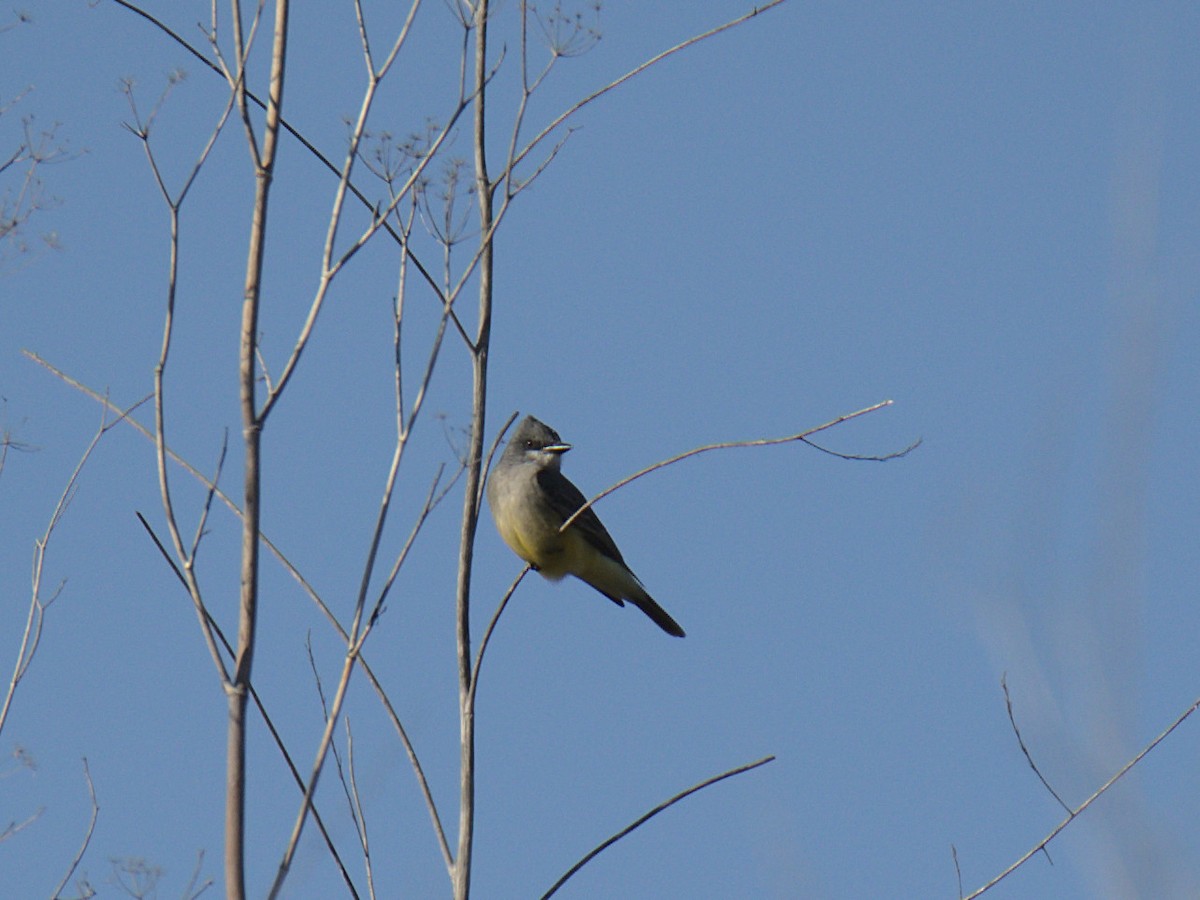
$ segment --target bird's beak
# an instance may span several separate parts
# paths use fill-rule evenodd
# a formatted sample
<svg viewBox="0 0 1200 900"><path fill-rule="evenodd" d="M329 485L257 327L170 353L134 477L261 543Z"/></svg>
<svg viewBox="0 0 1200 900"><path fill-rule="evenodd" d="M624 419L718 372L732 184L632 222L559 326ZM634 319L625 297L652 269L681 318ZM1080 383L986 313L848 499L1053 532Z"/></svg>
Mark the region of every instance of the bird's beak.
<svg viewBox="0 0 1200 900"><path fill-rule="evenodd" d="M572 449L572 445L565 443L561 443L557 444L546 445L542 451L558 454L564 453Z"/></svg>

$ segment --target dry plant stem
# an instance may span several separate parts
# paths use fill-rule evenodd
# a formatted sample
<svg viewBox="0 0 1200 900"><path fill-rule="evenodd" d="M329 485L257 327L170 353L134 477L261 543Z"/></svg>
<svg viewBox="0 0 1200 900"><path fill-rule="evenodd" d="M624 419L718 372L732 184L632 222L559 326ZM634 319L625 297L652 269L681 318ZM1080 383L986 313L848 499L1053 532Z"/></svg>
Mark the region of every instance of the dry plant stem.
<svg viewBox="0 0 1200 900"><path fill-rule="evenodd" d="M164 181L149 141L149 121L143 124L133 108L137 126L135 133L141 141L157 185L169 211L170 221L170 250L166 306L160 355L154 371L155 425L155 446L160 495L169 532L176 556L182 567L184 583L196 611L199 624L223 687L229 687L230 678L209 626L209 618L194 568L195 557L207 512L207 505L189 550L185 548L173 503L166 460L166 445L164 377L171 347L178 276L181 207L233 109L234 99L232 91L225 109L177 196L172 196Z"/></svg>
<svg viewBox="0 0 1200 900"><path fill-rule="evenodd" d="M303 794L305 783L252 682L249 686L249 694L282 756L295 783ZM358 893L346 868L318 811L314 807L313 816L333 859L337 865L351 895L357 900ZM136 516L168 565L186 591L187 587L185 578L166 547L142 514L138 512ZM205 611L209 618L208 623L227 655L232 659L235 654L232 646L215 620ZM210 487L210 495L215 490Z"/></svg>
<svg viewBox="0 0 1200 900"><path fill-rule="evenodd" d="M197 882L199 881L205 855L204 849L200 849L197 854L197 861L187 885L186 885L182 895L185 900L194 900L203 894L214 883L212 878L207 879L197 887Z"/></svg>
<svg viewBox="0 0 1200 900"><path fill-rule="evenodd" d="M527 564L520 572L503 596L485 630L477 652L472 673L469 697L470 705L473 713L482 661L491 637L500 617L516 589L527 573L533 569Z"/></svg>
<svg viewBox="0 0 1200 900"><path fill-rule="evenodd" d="M470 581L479 510L477 500L481 487L492 303L493 249L493 208L495 185L489 180L486 156L486 124L487 42L490 9L488 0L477 0L474 9L474 123L473 140L475 184L480 226L478 331L473 345L472 415L463 506L456 604L460 726L460 777L458 846L453 869L453 895L456 900L467 900L470 890L474 820L475 768L474 712L472 702L472 656L470 636Z"/></svg>
<svg viewBox="0 0 1200 900"><path fill-rule="evenodd" d="M770 755L757 761L731 769L703 781L675 795L657 806L620 831L611 836L587 854L573 866L542 896L542 900L549 898L571 877L592 859L608 847L627 835L658 814L688 796L728 778L753 770L775 760L775 755Z"/></svg>
<svg viewBox="0 0 1200 900"><path fill-rule="evenodd" d="M365 812L362 805L356 776L354 746L349 716L345 721L349 777L349 793L352 815L361 846L369 896L374 899L376 896Z"/></svg>
<svg viewBox="0 0 1200 900"><path fill-rule="evenodd" d="M354 623L345 637L347 650L334 698L326 713L326 722L300 808L270 895L276 896L290 869L307 816L312 806L315 790L327 755L332 745L334 728L347 694L352 673L384 602L389 588L429 513L440 498L436 493L438 478L434 480L424 507L412 529L373 611L365 625L362 621L365 597L375 553L380 539L404 442L399 440L384 497L383 508L373 536L371 554L356 607Z"/></svg>
<svg viewBox="0 0 1200 900"><path fill-rule="evenodd" d="M31 597L26 621L13 670L0 711L0 732L2 732L13 703L17 688L27 672L39 647L46 612L57 597L62 585L58 586L50 597L44 597L42 587L46 555L55 530L74 496L82 471L104 435L113 427L126 419L132 412L149 398L145 398L124 411L106 401L103 409L101 423L74 468L58 500L42 535L35 542L31 578ZM111 411L117 417L109 422L107 417Z"/></svg>
<svg viewBox="0 0 1200 900"><path fill-rule="evenodd" d="M51 898L58 898L63 890L78 867L89 845L93 835L98 816L99 808L86 757L83 760L83 770L89 793L92 808L88 827L81 845L66 873L51 894Z"/></svg>
<svg viewBox="0 0 1200 900"><path fill-rule="evenodd" d="M306 783L306 789L302 802L301 811L297 816L291 835L268 895L269 899L278 897L295 856L301 834L309 812L313 809L313 796L336 723L336 716L328 715L320 740L318 754ZM337 711L344 704L356 658L354 654L350 653L343 660L343 666L338 680L336 692L331 707Z"/></svg>
<svg viewBox="0 0 1200 900"><path fill-rule="evenodd" d="M334 278L362 247L381 229L400 203L423 177L426 168L452 133L453 127L469 103L468 99L460 98L446 125L439 133L420 162L413 169L405 183L394 194L385 208L372 211L372 221L358 236L349 247L335 259L334 252L354 165L379 86L393 64L407 36L416 7L416 2L403 29L394 43L387 58L377 72L369 67L368 82L350 138L346 159L341 169L323 249L321 279L300 334L274 388L269 392L261 413L263 419L267 416L289 381L308 343ZM452 300L448 297L443 304L443 316L450 317ZM437 289L438 297L444 297L443 290Z"/></svg>
<svg viewBox="0 0 1200 900"><path fill-rule="evenodd" d="M1044 851L1050 842L1074 820L1165 739L1200 707L1199 697L1171 724L1081 804L1073 810L1069 810L1068 816L1060 823L1040 842L998 875L981 887L966 896L963 900L972 900L986 892L1006 878L1038 853Z"/></svg>
<svg viewBox="0 0 1200 900"><path fill-rule="evenodd" d="M270 190L274 175L286 65L289 0L276 0L270 58L268 101L260 151L248 110L245 86L246 47L242 34L242 14L240 0L231 3L237 58L237 76L234 85L255 170L255 188L243 299L239 366L240 400L245 451L243 477L241 584L237 644L231 683L227 688L229 709L227 763L225 842L225 884L228 898L244 898L246 751L246 705L253 662L257 621L258 598L262 419L256 406L256 352Z"/></svg>
<svg viewBox="0 0 1200 900"><path fill-rule="evenodd" d="M441 823L429 784L412 743L385 691L364 656L359 656L359 664L383 705L403 745L423 795L448 873L452 868L453 862L445 831ZM259 536L263 544L320 610L343 642L348 641L348 633L315 589L277 546L261 530ZM107 411L120 414L121 410L102 394L83 384L31 351L25 350L23 355L45 368L65 383L97 402ZM228 507L241 520L241 511L237 504L211 480L168 446L166 454ZM303 789L304 784L251 686L251 695L259 707L299 786ZM155 440L152 431L130 416L123 420L149 440ZM217 628L216 633L232 657L233 651ZM174 563L164 548L160 547L165 559L174 567ZM326 834L323 823L317 816L322 833Z"/></svg>
<svg viewBox="0 0 1200 900"><path fill-rule="evenodd" d="M652 472L694 456L711 451L738 448L768 446L802 441L816 447L806 438L850 420L892 405L893 400L886 400L854 412L840 416L826 423L800 433L784 437L715 443L695 448L649 466L618 482L592 498L563 523L559 531L564 531L586 510L605 497L628 484ZM844 458L880 461L902 457L918 446L919 441L902 450L883 456L851 456L835 454Z"/></svg>
<svg viewBox="0 0 1200 900"><path fill-rule="evenodd" d="M662 52L640 64L610 83L586 96L563 112L537 134L521 151L511 158L498 180L508 180L512 178L514 168L518 165L552 133L584 107L665 59L709 38L735 27L781 4L785 0L773 0L760 6L755 7L745 14L688 39Z"/></svg>
<svg viewBox="0 0 1200 900"><path fill-rule="evenodd" d="M161 31L210 70L234 83L237 77L206 57L190 43L160 20L126 0L112 0L116 4L142 18ZM391 225L384 221L379 224L402 248L408 259L412 262L445 307L448 299L442 294L438 283ZM330 159L284 118L280 117L280 127L294 138L328 170L334 175L340 177L341 171ZM373 211L377 207L352 181L347 184L348 191L367 209ZM466 330L452 311L450 317L465 344L470 342ZM266 109L266 104L253 92L246 90L243 97L261 109ZM410 13L410 22L420 1L414 0L414 5Z"/></svg>

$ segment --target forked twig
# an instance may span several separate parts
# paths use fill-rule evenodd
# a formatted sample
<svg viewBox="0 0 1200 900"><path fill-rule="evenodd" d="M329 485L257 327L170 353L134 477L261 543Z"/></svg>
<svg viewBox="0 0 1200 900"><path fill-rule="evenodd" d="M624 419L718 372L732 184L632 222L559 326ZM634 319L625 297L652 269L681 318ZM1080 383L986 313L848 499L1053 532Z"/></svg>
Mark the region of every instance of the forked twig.
<svg viewBox="0 0 1200 900"><path fill-rule="evenodd" d="M46 611L57 597L65 582L59 584L51 596L43 597L42 584L47 553L55 530L75 495L82 471L101 440L113 427L124 421L134 421L131 414L150 398L146 397L124 410L113 404L105 396L100 425L72 471L59 497L45 530L35 543L32 571L30 603L25 625L13 670L3 701L0 705L0 732L4 728L18 687L28 670L39 647ZM109 412L115 413L115 418L109 421Z"/></svg>
<svg viewBox="0 0 1200 900"><path fill-rule="evenodd" d="M885 400L854 412L843 415L823 424L797 434L776 438L756 439L716 443L697 447L651 465L621 480L593 497L563 523L559 531L564 531L586 510L605 497L637 479L657 470L697 455L711 451L737 448L756 447L801 442L827 453L846 459L872 461L886 461L903 457L920 445L920 439L899 451L879 456L863 456L843 454L823 448L807 439L811 436L851 420L894 404L892 400Z"/></svg>
<svg viewBox="0 0 1200 900"><path fill-rule="evenodd" d="M767 764L775 759L775 755L769 755L757 761L731 769L703 781L671 797L604 841L578 861L543 894L541 900L547 900L572 876L601 852L624 837L661 812L690 795L728 778L744 773Z"/></svg>
<svg viewBox="0 0 1200 900"><path fill-rule="evenodd" d="M1171 724L1081 804L1069 812L1068 816L1053 829L1048 835L1021 857L984 885L962 899L972 900L986 892L1015 871L1036 854L1044 850L1051 841L1095 801L1109 789L1152 750L1167 737L1200 707L1200 699L1197 699Z"/></svg>
<svg viewBox="0 0 1200 900"><path fill-rule="evenodd" d="M427 807L443 859L449 869L453 864L445 830L441 822L429 783L411 740L399 717L364 655L359 655L359 664L383 704L387 714L397 732L413 770ZM312 585L282 551L266 534L260 531L259 539L318 608L343 642L348 640L348 633ZM23 355L42 366L65 383L89 397L111 412L121 414L122 410L108 398L64 372L33 352L24 349ZM241 517L241 510L237 503L217 487L211 479L171 448L166 447L167 456L221 500L235 516ZM251 695L298 784L302 786L303 782L256 692L251 684ZM154 433L131 415L122 420L153 442ZM143 521L163 556L179 576L170 554ZM319 815L316 822L331 849L333 844ZM215 632L226 650L232 655L231 648L220 629ZM339 859L338 864L352 892L354 887Z"/></svg>
<svg viewBox="0 0 1200 900"><path fill-rule="evenodd" d="M207 57L189 42L165 23L128 0L112 0L116 4L140 17L162 32L215 74L228 80L232 75ZM390 224L385 221L379 224L404 251L443 305L448 304L436 280L408 245ZM280 117L279 126L294 138L330 172L337 177L341 178L341 169L284 117ZM347 182L346 189L369 211L374 212L376 205L352 182ZM233 78L241 96L261 109L266 110L266 103L249 89L243 89L239 78ZM467 333L456 314L451 310L450 318L464 342L470 343Z"/></svg>

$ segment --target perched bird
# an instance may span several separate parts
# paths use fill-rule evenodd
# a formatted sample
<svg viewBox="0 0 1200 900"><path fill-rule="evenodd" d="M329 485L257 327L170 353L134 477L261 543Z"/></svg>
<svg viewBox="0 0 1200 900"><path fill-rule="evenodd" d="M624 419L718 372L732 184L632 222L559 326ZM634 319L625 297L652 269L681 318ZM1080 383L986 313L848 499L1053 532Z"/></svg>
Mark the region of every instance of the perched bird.
<svg viewBox="0 0 1200 900"><path fill-rule="evenodd" d="M487 486L488 500L496 527L504 541L516 554L551 581L573 574L622 607L626 599L640 609L668 634L682 638L685 633L675 620L650 597L640 582L626 564L618 548L592 508L587 509L562 533L560 526L587 502L583 494L560 471L562 454L571 449L553 429L529 415L519 425L491 473Z"/></svg>

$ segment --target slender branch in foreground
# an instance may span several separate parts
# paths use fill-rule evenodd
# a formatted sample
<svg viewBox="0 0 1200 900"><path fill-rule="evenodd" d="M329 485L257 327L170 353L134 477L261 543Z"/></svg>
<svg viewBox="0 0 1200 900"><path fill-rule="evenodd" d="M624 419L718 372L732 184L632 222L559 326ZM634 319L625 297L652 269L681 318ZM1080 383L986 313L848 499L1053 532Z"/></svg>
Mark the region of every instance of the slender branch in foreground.
<svg viewBox="0 0 1200 900"><path fill-rule="evenodd" d="M58 898L63 890L78 867L89 845L93 835L98 816L99 808L86 757L83 760L83 770L89 793L92 807L90 819L83 841L68 870L50 895L54 898Z"/></svg>
<svg viewBox="0 0 1200 900"><path fill-rule="evenodd" d="M625 478L593 497L563 523L559 531L564 531L586 510L605 497L637 479L657 470L697 455L711 451L738 448L768 446L797 442L801 442L827 453L844 459L860 461L886 461L903 457L920 445L919 440L899 451L879 456L871 456L843 454L823 448L809 440L811 436L853 419L892 405L894 401L885 400L854 412L843 415L823 424L797 434L781 437L715 443L698 447L653 464Z"/></svg>
<svg viewBox="0 0 1200 900"><path fill-rule="evenodd" d="M546 893L542 895L542 900L549 898L572 876L601 852L624 837L661 812L690 795L728 778L744 773L762 766L774 760L775 755L770 755L757 761L728 770L699 783L679 793L660 804L600 844L581 859L556 881Z"/></svg>
<svg viewBox="0 0 1200 900"><path fill-rule="evenodd" d="M1050 842L1096 800L1105 793L1121 778L1167 737L1200 707L1199 697L1171 724L1080 805L1076 808L1041 841L1007 868L984 885L965 897L964 900L971 900L982 895L1019 868L1032 857L1045 849Z"/></svg>

